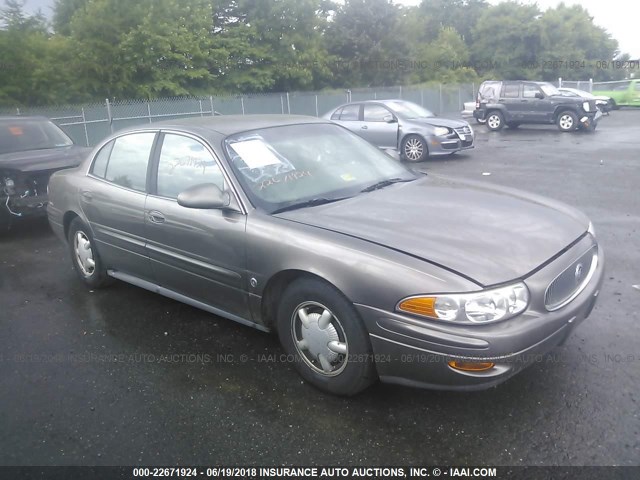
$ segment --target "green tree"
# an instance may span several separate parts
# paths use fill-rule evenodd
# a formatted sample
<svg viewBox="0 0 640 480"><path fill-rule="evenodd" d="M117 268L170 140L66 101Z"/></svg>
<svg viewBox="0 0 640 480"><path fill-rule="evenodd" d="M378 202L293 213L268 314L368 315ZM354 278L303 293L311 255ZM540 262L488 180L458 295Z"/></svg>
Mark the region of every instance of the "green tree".
<svg viewBox="0 0 640 480"><path fill-rule="evenodd" d="M409 47L407 37L399 33L403 27L402 10L388 0L346 0L344 4L338 8L332 21L327 30L326 38L329 53L341 61L335 68L335 86L359 86L396 85L404 82L409 72L398 62L408 60Z"/></svg>
<svg viewBox="0 0 640 480"><path fill-rule="evenodd" d="M451 27L455 29L462 38L466 45L472 45L473 41L473 30L479 17L489 8L489 4L484 0L423 0L418 8L423 25L422 35L420 40L425 41L432 41L436 39L442 28Z"/></svg>
<svg viewBox="0 0 640 480"><path fill-rule="evenodd" d="M540 59L542 63L539 75L546 80L554 80L560 77L568 79L582 79L593 78L597 80L607 80L609 72L601 68L597 68L597 61L613 59L617 53L617 42L602 28L593 24L593 19L583 7L577 5L567 6L562 3L555 8L550 8L540 17L541 33L541 48Z"/></svg>
<svg viewBox="0 0 640 480"><path fill-rule="evenodd" d="M11 106L36 105L67 102L75 98L74 87L70 73L66 68L68 58L64 58L67 51L64 40L51 38L44 17L39 13L32 16L26 15L23 10L24 1L8 0L5 9L0 10L0 22L2 26L0 33L0 105Z"/></svg>
<svg viewBox="0 0 640 480"><path fill-rule="evenodd" d="M331 76L328 53L324 43L323 33L326 27L330 4L322 0L275 0L267 2L256 0L237 0L217 7L214 25L214 47L226 55L225 61L218 65L218 81L227 89L247 91L285 90L319 88L325 85Z"/></svg>
<svg viewBox="0 0 640 480"><path fill-rule="evenodd" d="M538 73L537 63L540 57L541 47L541 26L539 21L540 11L536 5L526 5L510 1L489 8L482 13L472 31L474 42L471 47L471 55L472 63L480 73L506 79L530 78L535 79Z"/></svg>
<svg viewBox="0 0 640 480"><path fill-rule="evenodd" d="M409 78L412 83L435 81L447 83L455 83L476 81L478 77L474 69L469 66L470 56L467 46L457 31L452 27L442 27L436 39L430 43L419 45L414 49L414 55L426 68L419 69Z"/></svg>

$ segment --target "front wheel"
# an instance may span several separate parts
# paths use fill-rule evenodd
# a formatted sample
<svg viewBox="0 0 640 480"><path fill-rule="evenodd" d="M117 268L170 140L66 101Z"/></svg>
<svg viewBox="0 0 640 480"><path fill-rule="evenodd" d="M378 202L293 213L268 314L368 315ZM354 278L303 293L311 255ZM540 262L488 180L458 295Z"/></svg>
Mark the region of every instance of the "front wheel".
<svg viewBox="0 0 640 480"><path fill-rule="evenodd" d="M558 116L556 122L559 129L564 132L569 132L575 130L577 127L578 121L577 117L575 113L571 111L563 111Z"/></svg>
<svg viewBox="0 0 640 480"><path fill-rule="evenodd" d="M337 289L317 279L302 279L294 283L287 288L279 305L277 322L279 339L285 351L293 361L298 372L305 380L323 391L339 395L353 395L362 391L375 381L377 377L368 335L353 305Z"/></svg>
<svg viewBox="0 0 640 480"><path fill-rule="evenodd" d="M404 138L402 142L401 149L402 156L405 160L413 162L419 162L425 160L428 156L428 150L425 139L418 135L412 134Z"/></svg>
<svg viewBox="0 0 640 480"><path fill-rule="evenodd" d="M488 114L486 120L486 124L489 130L493 131L497 131L501 130L504 126L505 122L503 114L499 111L493 111Z"/></svg>
<svg viewBox="0 0 640 480"><path fill-rule="evenodd" d="M112 279L108 276L96 249L95 241L90 230L80 218L75 218L70 224L68 236L68 243L74 268L80 279L88 286L92 288L98 288L111 283Z"/></svg>

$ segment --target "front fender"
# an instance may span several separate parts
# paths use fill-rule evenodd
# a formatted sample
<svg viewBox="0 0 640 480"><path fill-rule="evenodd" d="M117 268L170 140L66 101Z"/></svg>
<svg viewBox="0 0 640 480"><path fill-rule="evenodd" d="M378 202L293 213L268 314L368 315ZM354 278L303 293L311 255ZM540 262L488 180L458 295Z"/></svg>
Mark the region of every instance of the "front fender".
<svg viewBox="0 0 640 480"><path fill-rule="evenodd" d="M285 270L292 270L308 272L325 280L340 290L352 302L392 311L398 301L407 296L421 293L439 291L466 291L479 288L476 284L442 268L395 250L360 239L254 211L249 216L247 223L247 264L248 276L255 279L255 286L249 284L249 293L254 296L262 297L266 285L273 276Z"/></svg>

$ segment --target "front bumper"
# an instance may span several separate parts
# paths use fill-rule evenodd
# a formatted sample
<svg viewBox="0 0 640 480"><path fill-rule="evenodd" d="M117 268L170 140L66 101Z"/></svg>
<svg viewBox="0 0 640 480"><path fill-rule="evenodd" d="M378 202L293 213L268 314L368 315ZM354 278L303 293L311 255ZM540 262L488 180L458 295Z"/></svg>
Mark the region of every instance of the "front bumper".
<svg viewBox="0 0 640 480"><path fill-rule="evenodd" d="M584 113L579 119L581 126L585 128L589 128L595 126L603 115L602 111L599 109L595 109L597 111L593 112Z"/></svg>
<svg viewBox="0 0 640 480"><path fill-rule="evenodd" d="M596 302L604 277L604 261L601 250L598 246L599 262L591 280L580 294L567 305L554 312L548 312L539 307L539 301L532 299L529 309L513 319L486 325L459 325L436 321L422 320L403 314L386 311L363 305L356 306L368 329L379 376L383 382L446 390L481 390L501 383L531 364L543 361L547 353L556 346L562 344L576 326L590 314ZM533 294L557 274L559 258L525 280ZM490 370L479 372L460 371L449 366L448 362L453 360L473 362L488 361L496 364ZM587 236L581 242L560 258L571 257L572 252L579 251L591 237Z"/></svg>
<svg viewBox="0 0 640 480"><path fill-rule="evenodd" d="M474 148L474 142L475 138L473 134L460 135L456 133L454 133L444 136L431 136L428 140L428 150L430 156L445 155Z"/></svg>

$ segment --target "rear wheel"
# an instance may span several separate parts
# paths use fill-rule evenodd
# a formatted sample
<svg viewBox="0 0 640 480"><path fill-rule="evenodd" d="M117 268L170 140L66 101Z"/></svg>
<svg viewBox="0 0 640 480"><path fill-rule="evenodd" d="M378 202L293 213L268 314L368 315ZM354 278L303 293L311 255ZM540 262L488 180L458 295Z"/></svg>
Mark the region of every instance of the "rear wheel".
<svg viewBox="0 0 640 480"><path fill-rule="evenodd" d="M578 120L576 114L571 111L562 111L558 116L556 122L559 129L564 132L568 132L572 131L576 129L578 124Z"/></svg>
<svg viewBox="0 0 640 480"><path fill-rule="evenodd" d="M504 127L505 123L503 114L499 111L491 111L486 118L486 124L489 130L494 131L499 131Z"/></svg>
<svg viewBox="0 0 640 480"><path fill-rule="evenodd" d="M68 243L74 268L79 278L88 286L92 288L99 288L112 282L112 278L108 276L96 249L95 241L90 230L80 218L75 218L70 224L68 236Z"/></svg>
<svg viewBox="0 0 640 480"><path fill-rule="evenodd" d="M322 281L308 278L296 281L286 289L279 306L277 322L279 339L285 351L293 361L296 369L305 380L323 391L340 395L353 395L367 388L377 377L368 335L352 303L345 298L337 289Z"/></svg>

